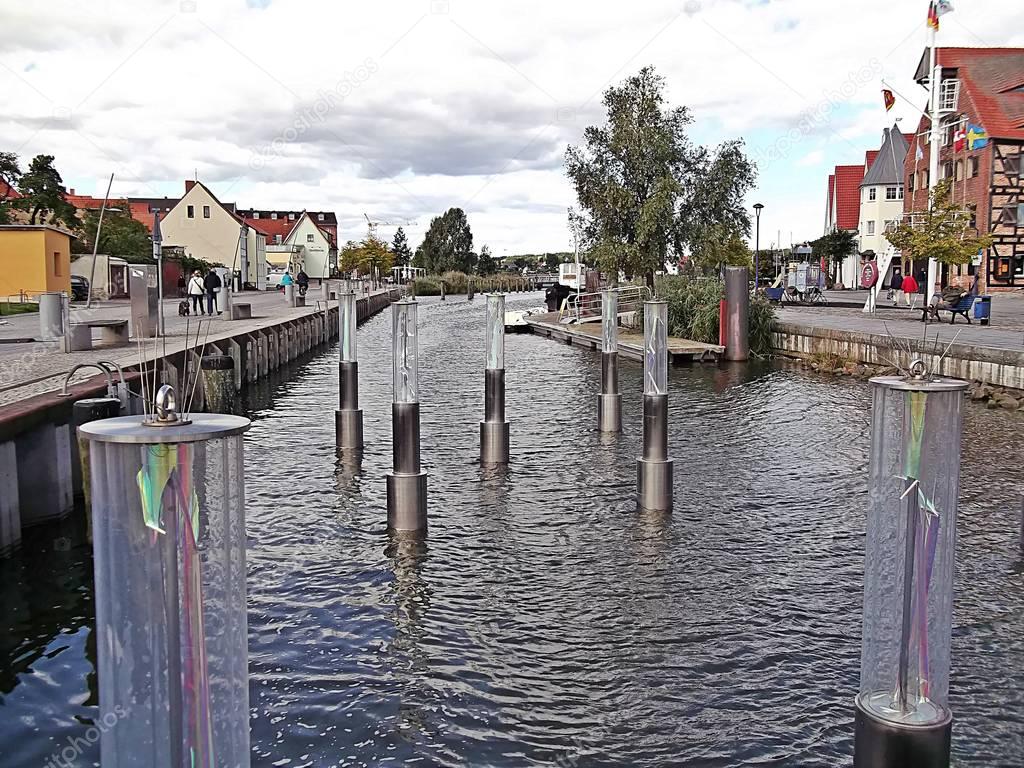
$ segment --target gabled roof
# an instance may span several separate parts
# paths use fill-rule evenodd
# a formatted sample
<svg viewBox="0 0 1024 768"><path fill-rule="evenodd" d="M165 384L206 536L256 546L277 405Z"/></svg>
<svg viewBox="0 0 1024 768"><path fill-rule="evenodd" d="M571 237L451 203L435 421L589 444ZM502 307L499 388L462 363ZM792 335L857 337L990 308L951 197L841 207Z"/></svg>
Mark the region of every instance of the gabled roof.
<svg viewBox="0 0 1024 768"><path fill-rule="evenodd" d="M902 183L904 161L909 147L902 132L894 124L893 128L884 130L883 143L876 156L859 186L866 186Z"/></svg>
<svg viewBox="0 0 1024 768"><path fill-rule="evenodd" d="M12 200L21 198L23 196L14 187L10 185L4 180L0 179L0 199Z"/></svg>
<svg viewBox="0 0 1024 768"><path fill-rule="evenodd" d="M323 227L313 216L310 212L303 211L301 215L296 218L294 224L283 238L283 242L289 240L304 218L308 218L310 221L323 236L327 240L329 245L334 246L333 239L330 232Z"/></svg>
<svg viewBox="0 0 1024 768"><path fill-rule="evenodd" d="M966 92L976 109L978 118L990 137L1024 140L1024 48L984 48L953 47L937 49L937 63L945 69L956 69L962 92ZM914 77L920 83L928 79L929 49L925 48Z"/></svg>
<svg viewBox="0 0 1024 768"><path fill-rule="evenodd" d="M868 150L865 154L865 169L869 169L874 162L878 154L878 150Z"/></svg>
<svg viewBox="0 0 1024 768"><path fill-rule="evenodd" d="M835 222L837 229L855 230L859 227L860 183L864 175L864 165L835 166L835 197L836 201Z"/></svg>

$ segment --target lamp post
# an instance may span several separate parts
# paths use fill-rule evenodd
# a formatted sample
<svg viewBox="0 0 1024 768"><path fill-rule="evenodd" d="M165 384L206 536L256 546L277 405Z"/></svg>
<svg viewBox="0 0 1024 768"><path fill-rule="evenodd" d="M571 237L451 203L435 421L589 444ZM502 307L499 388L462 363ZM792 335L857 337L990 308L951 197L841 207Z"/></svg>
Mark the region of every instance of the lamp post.
<svg viewBox="0 0 1024 768"><path fill-rule="evenodd" d="M759 221L764 205L760 203L756 203L753 207L755 212L755 254L754 287L755 294L759 283Z"/></svg>

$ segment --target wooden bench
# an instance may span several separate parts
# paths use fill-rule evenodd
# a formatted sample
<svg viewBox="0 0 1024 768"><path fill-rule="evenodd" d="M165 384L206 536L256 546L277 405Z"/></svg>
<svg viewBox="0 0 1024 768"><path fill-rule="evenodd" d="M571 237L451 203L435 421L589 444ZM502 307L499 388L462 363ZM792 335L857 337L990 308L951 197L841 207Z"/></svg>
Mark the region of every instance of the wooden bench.
<svg viewBox="0 0 1024 768"><path fill-rule="evenodd" d="M250 319L252 316L250 303L233 303L231 310L231 320Z"/></svg>
<svg viewBox="0 0 1024 768"><path fill-rule="evenodd" d="M92 329L100 328L100 342L108 346L128 346L130 342L128 320L91 320L80 322L74 322L70 324L69 333L65 338L64 347L66 352L82 351L92 349Z"/></svg>
<svg viewBox="0 0 1024 768"><path fill-rule="evenodd" d="M956 305L952 306L942 304L932 307L926 306L922 308L922 322L928 322L930 316L936 320L940 320L939 312L950 312L950 324L953 324L957 315L963 315L969 324L971 323L969 312L978 296L977 292L970 291L960 298Z"/></svg>

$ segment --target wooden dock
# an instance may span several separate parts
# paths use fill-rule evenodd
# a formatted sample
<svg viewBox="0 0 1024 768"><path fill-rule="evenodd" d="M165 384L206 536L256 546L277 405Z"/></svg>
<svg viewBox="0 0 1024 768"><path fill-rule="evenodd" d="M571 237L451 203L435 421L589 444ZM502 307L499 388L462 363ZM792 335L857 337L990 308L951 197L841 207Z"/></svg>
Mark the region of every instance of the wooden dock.
<svg viewBox="0 0 1024 768"><path fill-rule="evenodd" d="M543 313L526 317L532 333L561 341L571 345L584 346L594 350L599 350L601 346L601 327L599 322L576 324L563 324L558 322L558 312ZM724 347L675 337L668 337L669 358L672 364L700 362L717 362L724 351ZM620 329L618 344L619 353L622 357L643 362L643 335L624 329Z"/></svg>

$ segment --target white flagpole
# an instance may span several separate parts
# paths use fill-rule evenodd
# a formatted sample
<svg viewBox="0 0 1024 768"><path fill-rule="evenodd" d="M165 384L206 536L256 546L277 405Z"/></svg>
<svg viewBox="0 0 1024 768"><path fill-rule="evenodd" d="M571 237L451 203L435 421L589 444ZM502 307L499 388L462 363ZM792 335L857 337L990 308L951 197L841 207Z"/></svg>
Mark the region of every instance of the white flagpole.
<svg viewBox="0 0 1024 768"><path fill-rule="evenodd" d="M931 200L938 181L939 155L941 141L939 119L939 95L941 84L941 69L937 64L936 40L937 36L935 28L930 26L929 40L930 56L930 110L929 186L928 184L929 206L931 208ZM928 258L926 297L926 305L930 305L935 292L935 285L937 277L937 260L933 257Z"/></svg>

